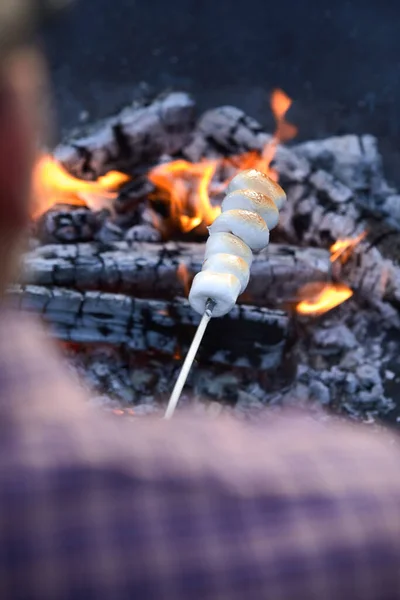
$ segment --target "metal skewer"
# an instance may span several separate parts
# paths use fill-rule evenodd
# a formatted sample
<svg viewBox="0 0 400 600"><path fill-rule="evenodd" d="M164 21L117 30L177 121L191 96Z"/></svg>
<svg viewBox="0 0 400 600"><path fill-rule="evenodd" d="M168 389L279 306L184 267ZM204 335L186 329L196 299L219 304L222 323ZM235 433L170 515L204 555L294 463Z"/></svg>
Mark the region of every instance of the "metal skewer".
<svg viewBox="0 0 400 600"><path fill-rule="evenodd" d="M178 402L200 345L206 330L208 324L212 318L212 314L216 304L214 300L208 299L206 303L204 314L199 324L191 345L189 349L181 370L170 397L165 415L165 419L170 419L173 415Z"/></svg>

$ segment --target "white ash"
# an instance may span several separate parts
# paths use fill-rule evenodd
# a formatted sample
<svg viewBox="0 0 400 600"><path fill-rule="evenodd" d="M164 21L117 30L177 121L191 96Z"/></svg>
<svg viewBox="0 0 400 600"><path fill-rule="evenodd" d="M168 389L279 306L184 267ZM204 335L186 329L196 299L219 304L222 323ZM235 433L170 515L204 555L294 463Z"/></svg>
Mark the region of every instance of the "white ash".
<svg viewBox="0 0 400 600"><path fill-rule="evenodd" d="M384 212L389 216L396 221L400 223L400 195L394 194L386 197L381 207L383 212Z"/></svg>
<svg viewBox="0 0 400 600"><path fill-rule="evenodd" d="M317 328L313 333L312 338L315 346L319 347L324 354L336 353L339 350L349 350L357 347L357 341L355 336L344 324L340 323L329 327L323 328Z"/></svg>
<svg viewBox="0 0 400 600"><path fill-rule="evenodd" d="M318 170L310 176L309 180L317 192L325 195L333 202L338 204L348 202L353 198L353 193L349 188L336 179L331 174L321 170Z"/></svg>

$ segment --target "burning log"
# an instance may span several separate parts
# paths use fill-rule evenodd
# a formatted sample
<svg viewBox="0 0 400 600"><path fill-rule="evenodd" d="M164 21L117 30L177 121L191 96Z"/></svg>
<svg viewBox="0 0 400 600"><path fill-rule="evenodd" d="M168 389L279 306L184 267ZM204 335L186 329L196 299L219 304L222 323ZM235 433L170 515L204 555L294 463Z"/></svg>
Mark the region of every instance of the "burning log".
<svg viewBox="0 0 400 600"><path fill-rule="evenodd" d="M185 353L200 319L185 299L178 298L171 302L133 298L125 295L99 292L83 292L62 288L48 288L37 286L16 286L9 291L10 299L21 309L41 315L50 326L56 338L69 342L123 345L134 351L145 352L160 352L167 355L174 355L178 352ZM240 367L263 369L274 369L279 366L289 330L289 318L284 312L251 306L237 306L223 318L213 320L202 345L200 356L201 360Z"/></svg>
<svg viewBox="0 0 400 600"><path fill-rule="evenodd" d="M51 245L38 247L25 256L23 279L24 283L48 286L63 286L82 290L98 290L134 294L139 297L168 298L187 295L191 280L201 268L204 257L204 244L170 242L165 244L132 243L120 242L104 246L93 244L63 245ZM297 290L306 283L320 281L329 281L331 277L331 265L329 251L313 248L299 248L271 244L268 249L256 255L252 266L250 282L243 301L259 306L275 306L281 302L296 301Z"/></svg>
<svg viewBox="0 0 400 600"><path fill-rule="evenodd" d="M309 180L313 190L302 188L303 193L291 194L286 213L282 216L280 227L290 241L295 244L299 238L305 243L322 247L332 244L339 239L358 239L359 243L353 249L352 254L346 261L346 265L340 267L341 280L365 298L374 303L387 302L396 308L400 307L400 264L398 250L400 246L400 228L395 222L389 223L381 211L372 211L348 188L330 174L319 169ZM334 262L341 263L340 257Z"/></svg>
<svg viewBox="0 0 400 600"><path fill-rule="evenodd" d="M203 156L221 156L242 153L252 150L262 151L265 145L272 139L271 135L266 134L262 126L255 120L247 115L241 110L232 106L222 106L205 112L199 120L190 143L183 150L184 157L193 162L198 162Z"/></svg>
<svg viewBox="0 0 400 600"><path fill-rule="evenodd" d="M224 106L209 110L202 115L197 124L189 143L182 151L183 156L192 162L197 163L205 158L221 159L225 157L234 155L237 160L237 169L253 168L261 170L267 174L272 175L276 169L269 169L273 159L278 171L281 176L287 177L288 181L297 182L304 181L310 172L309 161L302 156L286 148L280 144L293 138L297 133L297 128L286 121L286 114L292 103L291 99L281 90L277 89L272 92L271 99L271 107L276 123L276 129L274 135L267 134L262 125L239 109L232 106Z"/></svg>
<svg viewBox="0 0 400 600"><path fill-rule="evenodd" d="M234 153L238 158L238 168L244 167L239 158L253 152L255 161L265 158L267 167L275 151L274 166L288 192L288 202L278 228L287 243L327 248L339 238L357 236L370 225L365 209L374 208L383 215L394 214L393 205L397 198L385 182L376 140L371 136L350 135L303 143L287 149L277 143L294 135L293 127L286 122L284 116L291 100L277 90L272 96L272 107L277 123L276 134L271 137L264 132L262 126L235 107L222 107L205 112L193 131L193 103L183 94L173 94L144 108L126 111L102 125L95 133L73 143L70 147L74 155L72 163L62 159L63 164L82 178L95 177L111 169L149 165L147 150L156 147L158 154L180 152L192 161L200 161L205 158L221 160ZM93 252L84 266L80 255L67 260L57 264L57 256L53 258L56 275L51 275L48 259L44 269L51 282L64 285L65 274L72 273L65 285L83 285L82 289L91 289L91 281L100 281L100 288L107 291L128 292L155 297L184 293L184 286L177 275L178 266L187 269L188 282L200 266L199 255L188 256L192 250L173 249L172 254L162 246L137 248L133 244L125 259L119 255L119 249ZM72 211L72 215L52 213L46 216L46 224L40 237L42 242L72 242L96 240L106 244L125 239L133 243L160 239L162 229L142 220L135 208L147 197L152 185L143 178L138 182L134 180L114 203L118 213L116 222L101 222L101 211L93 217L82 209ZM369 237L360 244L346 269L346 283L367 297L387 301L397 306L400 298L400 273L396 256L391 257L390 244L383 244L381 236ZM296 299L296 290L305 283L329 280L329 266L322 269L323 277L316 273L321 269L305 269L308 279L298 276L299 266L292 254L284 267L273 265L277 256L272 253L271 264L256 263L246 300L254 304L275 303L276 299ZM179 218L182 231L189 231L198 222L208 223L203 213L199 215L183 212ZM176 142L176 132L169 129L172 123L185 130L185 141L172 147ZM207 202L213 183L218 187L218 181L211 182L215 167L207 182L200 178ZM143 123L148 134L144 153L141 134ZM168 149L160 141L160 126L167 141ZM37 272L42 282L41 267L34 266L32 280ZM386 232L383 236L396 241L396 233ZM279 272L277 289L275 285L275 271ZM375 230L376 216L371 231Z"/></svg>
<svg viewBox="0 0 400 600"><path fill-rule="evenodd" d="M289 242L326 247L338 240L357 239L358 243L344 262L340 256L333 262L346 264L340 266L341 281L375 304L386 302L396 309L400 306L400 265L398 250L400 246L400 211L393 210L398 198L389 187L384 179L376 139L367 135L361 137L351 135L301 144L288 151L306 159L310 162L311 173L306 181L289 185L287 205L279 224L280 231ZM277 168L279 171L279 162L277 157Z"/></svg>
<svg viewBox="0 0 400 600"><path fill-rule="evenodd" d="M400 309L400 230L383 223L379 224L379 220L374 222L374 229L370 229L365 238L354 250L348 261L341 267L343 280L357 290L365 297L371 300L388 302L396 309Z"/></svg>
<svg viewBox="0 0 400 600"><path fill-rule="evenodd" d="M108 119L88 135L58 147L53 155L70 173L81 179L94 179L113 170L126 170L131 171L138 166L143 167L156 161L164 154L173 155L179 152L188 142L194 123L194 102L186 93L171 93L165 97L157 100L148 106L138 108L134 106L126 108L117 116Z"/></svg>

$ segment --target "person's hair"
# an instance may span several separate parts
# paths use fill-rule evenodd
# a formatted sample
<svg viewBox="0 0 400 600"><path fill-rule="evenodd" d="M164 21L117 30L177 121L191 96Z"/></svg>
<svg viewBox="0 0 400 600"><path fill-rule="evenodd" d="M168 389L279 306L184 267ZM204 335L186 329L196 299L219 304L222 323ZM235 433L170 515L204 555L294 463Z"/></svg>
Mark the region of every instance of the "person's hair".
<svg viewBox="0 0 400 600"><path fill-rule="evenodd" d="M73 0L0 0L0 61L17 47L29 45L34 39L37 32L49 17L71 4Z"/></svg>

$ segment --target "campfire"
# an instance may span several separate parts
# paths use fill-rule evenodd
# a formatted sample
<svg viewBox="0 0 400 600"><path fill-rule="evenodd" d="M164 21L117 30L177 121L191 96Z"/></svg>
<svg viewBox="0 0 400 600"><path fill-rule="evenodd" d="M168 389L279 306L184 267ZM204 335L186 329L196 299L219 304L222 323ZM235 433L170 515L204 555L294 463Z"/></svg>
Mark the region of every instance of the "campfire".
<svg viewBox="0 0 400 600"><path fill-rule="evenodd" d="M254 168L263 172L278 182L278 174L271 166L278 145L296 135L297 129L285 121L285 116L292 102L282 90L274 90L271 99L271 106L276 122L276 132L260 153L255 151L247 152L240 155L212 160L203 159L195 164L186 160L173 160L160 164L149 170L147 175L148 180L155 185L154 200L165 204L168 217L163 225L154 215L154 225L162 228L165 234L168 228L186 234L198 228L204 236L206 226L210 225L221 211L218 200L235 172L245 169ZM69 205L86 206L93 210L105 208L112 209L112 200L117 197L115 191L132 178L123 173L112 171L92 182L81 180L73 176L50 156L46 155L39 159L33 176L34 216L35 219L55 205L62 203ZM218 181L214 180L217 173Z"/></svg>
<svg viewBox="0 0 400 600"><path fill-rule="evenodd" d="M273 91L270 104L277 125L272 136L239 109L228 106L210 110L195 120L193 101L183 93L172 93L141 108L128 108L82 137L69 141L38 160L33 179L32 250L24 257L23 284L9 291L24 309L39 312L50 324L55 335L66 344L70 360L90 386L118 416L155 410L171 390L171 381L185 353L198 320L186 300L194 276L201 268L207 229L220 212L220 205L228 183L237 172L250 168L261 170L283 186L289 198L268 250L255 256L249 286L230 315L213 321L199 356L199 363L189 383L191 398L225 399L224 410L261 409L265 404L310 403L362 418L385 414L394 405L385 391L388 333L399 325L400 278L393 250L397 232L388 218L395 193L385 181L375 140L369 136L347 136L292 145L298 130L286 118L292 101L282 90ZM377 329L369 338L365 331Z"/></svg>

